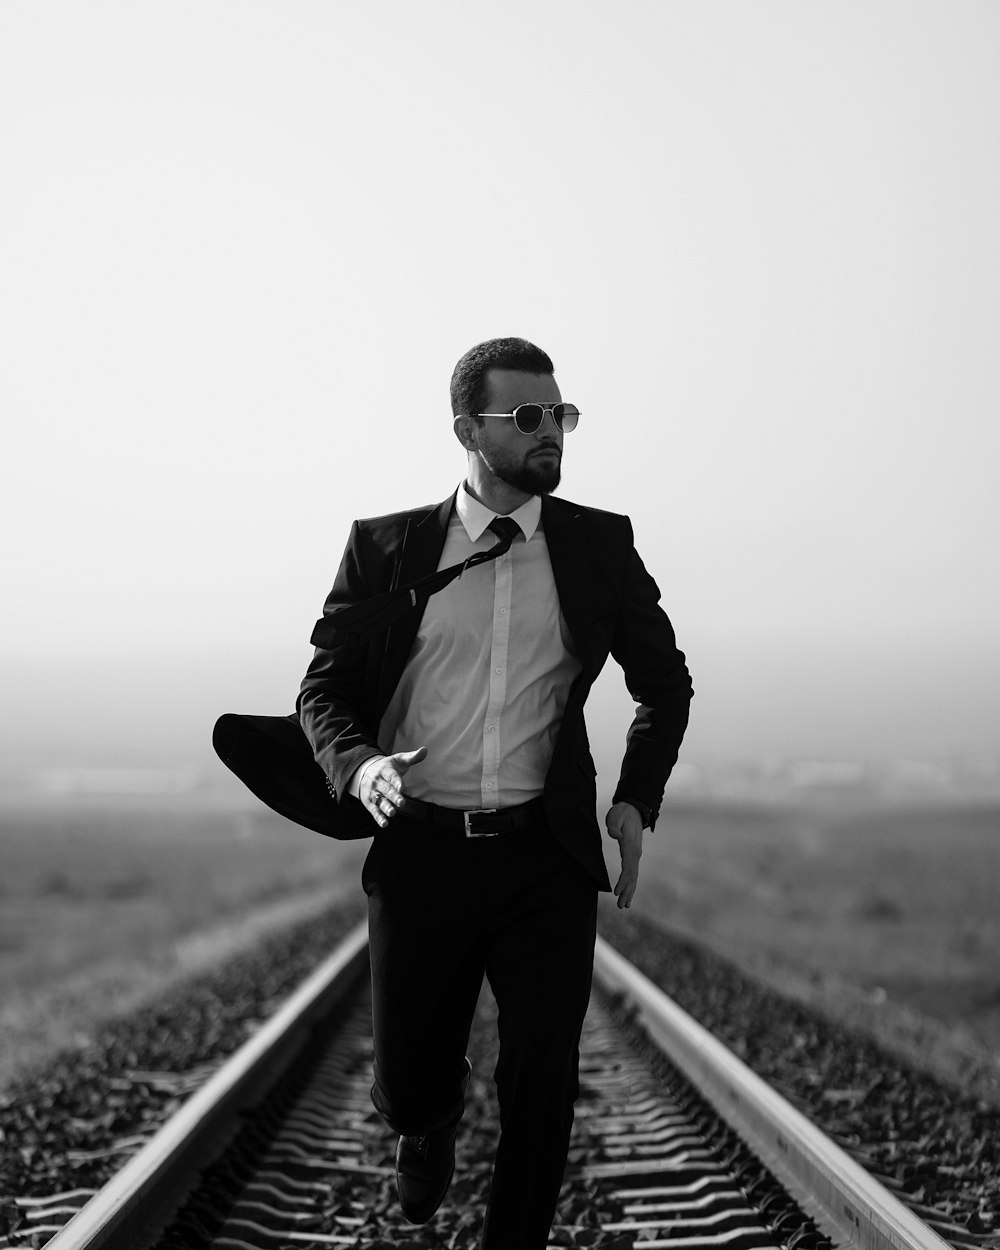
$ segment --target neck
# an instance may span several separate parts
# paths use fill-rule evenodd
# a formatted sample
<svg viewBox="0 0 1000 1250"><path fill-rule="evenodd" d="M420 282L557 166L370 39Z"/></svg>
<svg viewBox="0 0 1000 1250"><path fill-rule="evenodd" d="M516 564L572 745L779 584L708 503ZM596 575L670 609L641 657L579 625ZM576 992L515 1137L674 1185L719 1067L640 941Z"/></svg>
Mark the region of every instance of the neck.
<svg viewBox="0 0 1000 1250"><path fill-rule="evenodd" d="M509 515L528 500L531 496L530 492L520 490L499 479L486 468L479 457L470 454L469 461L469 469L465 484L469 493L491 511L503 516Z"/></svg>

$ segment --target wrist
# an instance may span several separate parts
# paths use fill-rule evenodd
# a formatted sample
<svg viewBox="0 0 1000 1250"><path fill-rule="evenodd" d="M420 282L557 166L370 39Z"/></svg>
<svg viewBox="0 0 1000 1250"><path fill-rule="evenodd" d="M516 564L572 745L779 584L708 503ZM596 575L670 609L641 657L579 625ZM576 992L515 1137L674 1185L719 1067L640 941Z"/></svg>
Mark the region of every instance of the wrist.
<svg viewBox="0 0 1000 1250"><path fill-rule="evenodd" d="M620 796L616 801L625 803L632 807L638 814L642 822L642 828L650 828L655 817L653 810L650 806L639 801L625 796Z"/></svg>
<svg viewBox="0 0 1000 1250"><path fill-rule="evenodd" d="M371 757L361 766L360 775L362 780L372 768L380 764L386 757L382 755L376 755Z"/></svg>

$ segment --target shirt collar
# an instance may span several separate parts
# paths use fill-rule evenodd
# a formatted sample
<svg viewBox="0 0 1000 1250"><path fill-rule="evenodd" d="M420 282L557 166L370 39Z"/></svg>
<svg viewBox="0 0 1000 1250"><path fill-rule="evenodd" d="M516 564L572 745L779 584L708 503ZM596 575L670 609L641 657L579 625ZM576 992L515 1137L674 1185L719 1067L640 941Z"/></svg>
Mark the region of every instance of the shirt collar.
<svg viewBox="0 0 1000 1250"><path fill-rule="evenodd" d="M456 510L470 540L475 543L487 529L490 523L498 514L489 509L470 494L463 481L456 494ZM526 541L530 540L538 527L541 516L541 496L533 495L509 516L517 523L523 534Z"/></svg>

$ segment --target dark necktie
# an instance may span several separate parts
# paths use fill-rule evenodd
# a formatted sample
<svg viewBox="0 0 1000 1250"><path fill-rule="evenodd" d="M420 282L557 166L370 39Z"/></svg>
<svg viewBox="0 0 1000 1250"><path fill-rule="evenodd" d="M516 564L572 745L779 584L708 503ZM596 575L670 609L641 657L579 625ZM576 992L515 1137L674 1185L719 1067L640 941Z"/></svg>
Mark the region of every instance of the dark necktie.
<svg viewBox="0 0 1000 1250"><path fill-rule="evenodd" d="M371 597L358 603L333 607L317 622L311 636L312 645L329 649L346 633L352 633L363 639L388 627L461 575L465 570L498 558L507 552L521 528L510 517L497 517L487 526L500 540L486 551L476 553L464 561L433 573L407 585Z"/></svg>

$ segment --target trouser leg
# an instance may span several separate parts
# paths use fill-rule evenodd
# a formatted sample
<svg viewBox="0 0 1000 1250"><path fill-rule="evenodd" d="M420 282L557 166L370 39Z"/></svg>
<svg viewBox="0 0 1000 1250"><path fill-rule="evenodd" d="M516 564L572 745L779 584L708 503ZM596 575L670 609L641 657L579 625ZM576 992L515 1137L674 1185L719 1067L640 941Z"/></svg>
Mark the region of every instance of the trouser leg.
<svg viewBox="0 0 1000 1250"><path fill-rule="evenodd" d="M374 1064L373 1104L385 1122L397 1133L413 1137L452 1122L462 1111L466 1048L483 977L485 954L481 938L466 924L454 904L454 864L424 837L407 844L404 829L388 840L366 864L364 883L368 894Z"/></svg>
<svg viewBox="0 0 1000 1250"><path fill-rule="evenodd" d="M507 912L491 933L487 954L487 973L499 1007L500 1056L495 1075L501 1115L501 1131L483 1237L483 1250L544 1250L561 1187L578 1092L579 1040L589 1001L596 930L597 887L586 874L563 857L560 868L512 899Z"/></svg>

